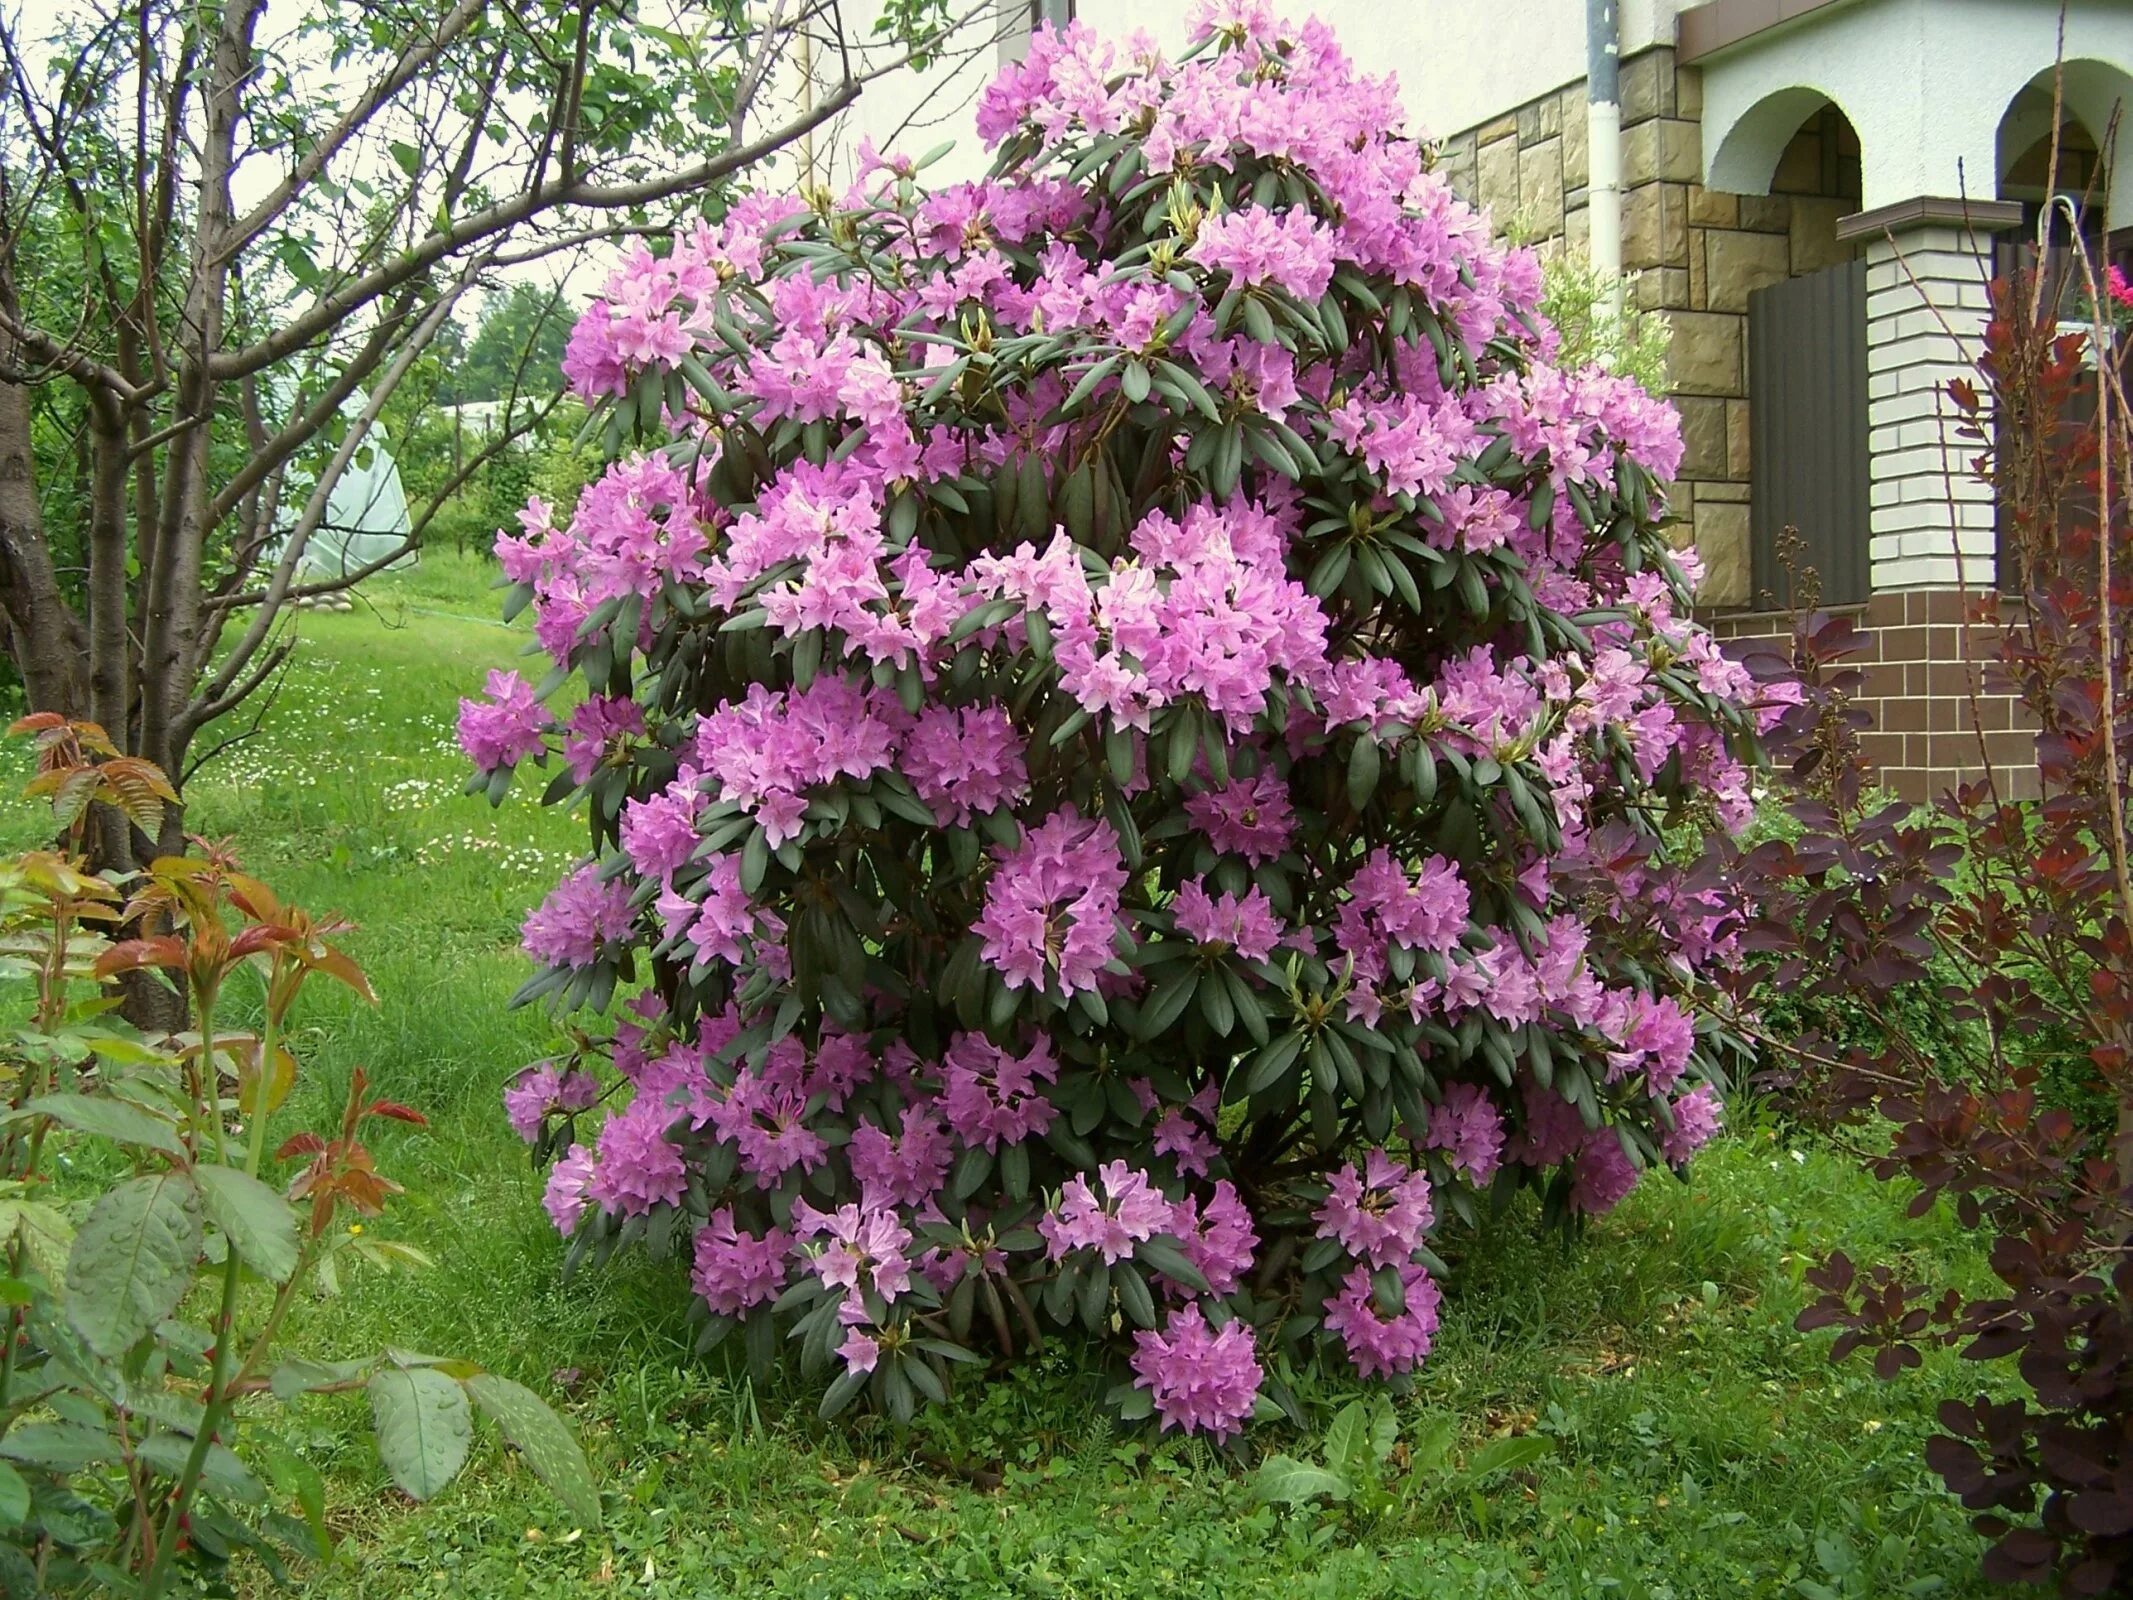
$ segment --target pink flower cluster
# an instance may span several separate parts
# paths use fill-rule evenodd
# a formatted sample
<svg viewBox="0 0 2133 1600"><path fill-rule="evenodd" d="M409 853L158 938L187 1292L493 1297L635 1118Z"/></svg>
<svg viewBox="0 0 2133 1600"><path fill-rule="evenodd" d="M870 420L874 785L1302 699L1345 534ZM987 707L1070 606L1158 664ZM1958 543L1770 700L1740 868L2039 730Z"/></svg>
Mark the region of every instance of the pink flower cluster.
<svg viewBox="0 0 2133 1600"><path fill-rule="evenodd" d="M487 772L515 766L520 761L546 753L546 735L554 722L546 706L535 697L533 688L515 672L499 670L488 673L485 700L461 699L457 733L462 747L479 771Z"/></svg>
<svg viewBox="0 0 2133 1600"><path fill-rule="evenodd" d="M618 878L603 878L599 868L588 863L563 880L526 919L522 931L526 951L542 963L573 969L590 968L598 959L603 949L628 937L635 923L628 885Z"/></svg>
<svg viewBox="0 0 2133 1600"><path fill-rule="evenodd" d="M1106 1266L1133 1257L1134 1246L1171 1227L1176 1209L1142 1172L1132 1172L1122 1160L1106 1164L1099 1172L1100 1199L1080 1174L1068 1179L1059 1201L1038 1223L1050 1256L1056 1260L1079 1248L1099 1252Z"/></svg>
<svg viewBox="0 0 2133 1600"><path fill-rule="evenodd" d="M1199 1306L1191 1305L1172 1312L1164 1329L1137 1332L1131 1364L1138 1386L1149 1392L1163 1428L1207 1433L1219 1440L1237 1434L1251 1415L1264 1375L1249 1328L1240 1322L1232 1322L1212 1331Z"/></svg>
<svg viewBox="0 0 2133 1600"><path fill-rule="evenodd" d="M527 1143L535 1142L549 1118L589 1110L597 1101L599 1090L598 1081L587 1072L574 1068L563 1070L550 1063L541 1063L524 1071L504 1092L505 1113L514 1131Z"/></svg>
<svg viewBox="0 0 2133 1600"><path fill-rule="evenodd" d="M1052 815L1029 831L1019 848L1001 851L1001 863L988 884L983 910L971 928L983 941L982 954L1009 988L1056 986L1064 995L1095 988L1099 975L1114 959L1121 891L1127 881L1115 833L1106 821L1083 819L1070 807Z"/></svg>
<svg viewBox="0 0 2133 1600"><path fill-rule="evenodd" d="M1351 1254L1374 1268L1407 1263L1435 1220L1429 1183L1425 1174L1410 1171L1380 1148L1368 1151L1362 1175L1350 1162L1333 1175L1327 1200L1314 1215L1321 1237L1337 1240Z"/></svg>

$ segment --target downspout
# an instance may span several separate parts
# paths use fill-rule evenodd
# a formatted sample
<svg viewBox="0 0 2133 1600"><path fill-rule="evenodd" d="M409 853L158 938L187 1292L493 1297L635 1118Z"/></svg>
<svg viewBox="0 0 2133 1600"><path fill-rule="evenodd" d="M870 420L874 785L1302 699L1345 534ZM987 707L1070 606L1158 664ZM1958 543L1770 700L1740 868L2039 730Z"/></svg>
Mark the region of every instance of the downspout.
<svg viewBox="0 0 2133 1600"><path fill-rule="evenodd" d="M804 27L797 33L798 67L801 79L802 116L812 116L815 100L811 36ZM815 186L815 156L814 129L811 124L802 134L800 143L801 191L803 195L810 195Z"/></svg>
<svg viewBox="0 0 2133 1600"><path fill-rule="evenodd" d="M1608 306L1618 317L1622 310L1622 227L1619 0L1587 0L1588 64L1588 219L1590 264L1606 286Z"/></svg>

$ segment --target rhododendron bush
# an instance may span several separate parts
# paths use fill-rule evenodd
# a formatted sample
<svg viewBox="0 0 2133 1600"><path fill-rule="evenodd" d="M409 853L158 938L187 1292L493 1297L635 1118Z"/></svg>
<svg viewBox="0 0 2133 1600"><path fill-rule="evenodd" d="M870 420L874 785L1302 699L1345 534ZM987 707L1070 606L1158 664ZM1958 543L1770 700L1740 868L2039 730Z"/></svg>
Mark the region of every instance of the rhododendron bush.
<svg viewBox="0 0 2133 1600"><path fill-rule="evenodd" d="M1390 83L1356 75L1326 32L1233 7L1206 19L1181 59L1046 30L982 98L990 179L928 189L919 164L873 156L843 200L755 199L619 271L571 338L568 376L605 414L613 464L563 524L536 502L498 552L556 668L540 688L503 673L463 709L463 740L498 796L516 767L561 755L548 796L586 800L595 850L525 922L536 996L566 1010L624 999L610 1039L533 1070L510 1091L511 1116L554 1162L546 1201L575 1253L687 1247L712 1340L740 1327L759 1361L789 1350L838 1408L865 1392L896 1416L941 1393L954 1360L1016 1356L1058 1329L1116 1337L1125 1413L1223 1437L1282 1395L1281 1372L1312 1352L1371 1378L1409 1374L1429 1351L1441 1304L1432 1229L1532 1183L1557 1215L1604 1213L1654 1167L1685 1161L1718 1125L1716 1047L1690 1020L1698 974L1732 958L1730 908L1662 848L1743 824L1762 696L1687 618L1688 568L1656 531L1682 447L1675 415L1628 380L1552 367L1534 257L1495 246L1406 135ZM546 700L572 675L586 694L564 718Z"/></svg>

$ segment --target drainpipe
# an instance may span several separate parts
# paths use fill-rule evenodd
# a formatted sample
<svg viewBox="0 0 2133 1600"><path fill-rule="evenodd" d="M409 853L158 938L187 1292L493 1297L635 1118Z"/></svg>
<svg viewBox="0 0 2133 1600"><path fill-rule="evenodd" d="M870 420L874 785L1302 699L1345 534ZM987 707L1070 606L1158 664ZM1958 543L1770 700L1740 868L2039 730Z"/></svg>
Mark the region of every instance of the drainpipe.
<svg viewBox="0 0 2133 1600"><path fill-rule="evenodd" d="M1622 218L1619 65L1620 51L1619 0L1587 0L1588 64L1588 143L1589 165L1588 200L1589 250L1592 267L1608 287L1608 304L1618 316L1622 309Z"/></svg>

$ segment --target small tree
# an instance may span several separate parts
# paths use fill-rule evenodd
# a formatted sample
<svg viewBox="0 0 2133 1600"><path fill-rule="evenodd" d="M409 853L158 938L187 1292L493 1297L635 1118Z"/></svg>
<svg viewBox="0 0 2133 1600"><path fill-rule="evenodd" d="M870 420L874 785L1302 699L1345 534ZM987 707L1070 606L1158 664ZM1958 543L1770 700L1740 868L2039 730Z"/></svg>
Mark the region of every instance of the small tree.
<svg viewBox="0 0 2133 1600"><path fill-rule="evenodd" d="M645 975L607 1046L620 1078L596 1135L587 1055L534 1068L506 1096L515 1122L557 1162L547 1200L577 1259L633 1241L690 1249L710 1343L739 1325L760 1362L795 1340L832 1413L862 1393L905 1417L980 1343L1011 1357L1060 1327L1133 1332L1125 1411L1224 1436L1280 1390L1264 1369L1314 1344L1371 1378L1408 1374L1429 1350L1440 1296L1427 1230L1536 1183L1556 1216L1604 1213L1650 1168L1684 1160L1717 1126L1718 1040L1695 1032L1683 996L1732 951L1726 903L1669 864L1662 842L1745 820L1755 687L1687 618L1686 580L1656 529L1681 448L1676 417L1628 379L1549 367L1534 258L1505 250L1424 164L1383 84L1355 76L1322 27L1285 28L1249 6L1202 27L1182 60L1121 59L1081 27L1044 33L980 103L992 178L929 192L916 162L875 159L843 205L760 199L620 273L572 336L566 370L624 431L661 447L617 461L559 527L537 505L498 550L555 668L588 692L561 730L528 682L498 673L461 728L492 795L561 742L550 799L583 798L595 851L525 923L541 972L522 998L603 1008Z"/></svg>
<svg viewBox="0 0 2133 1600"><path fill-rule="evenodd" d="M183 780L206 758L201 733L273 681L292 645L283 602L348 586L406 553L395 549L352 573L307 577L301 558L378 417L470 290L507 269L673 223L713 200L728 179L844 110L870 77L910 59L901 46L862 66L836 0L687 6L678 32L598 0L459 1L311 7L276 37L265 0L199 5L130 0L84 11L45 42L0 12L0 638L34 709L99 722L119 747ZM411 547L454 490L554 403L550 383L415 509ZM899 0L880 14L905 44L941 49L945 0ZM801 41L811 45L818 92L788 111L771 91ZM131 866L135 842L113 812L91 842L102 865ZM182 849L182 808L171 808L155 850ZM524 360L498 359L498 372L534 372Z"/></svg>

